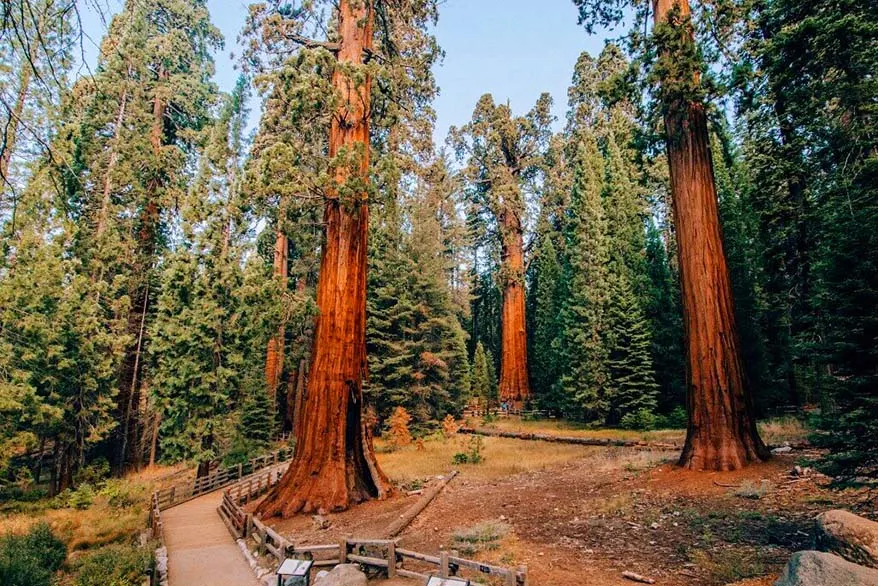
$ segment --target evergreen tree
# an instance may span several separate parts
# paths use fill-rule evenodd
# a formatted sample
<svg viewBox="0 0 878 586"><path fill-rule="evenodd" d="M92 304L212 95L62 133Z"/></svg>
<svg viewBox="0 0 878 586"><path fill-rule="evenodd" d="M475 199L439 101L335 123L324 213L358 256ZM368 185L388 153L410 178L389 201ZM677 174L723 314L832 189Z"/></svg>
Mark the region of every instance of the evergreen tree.
<svg viewBox="0 0 878 586"><path fill-rule="evenodd" d="M0 425L0 442L7 446L36 447L38 440L53 443L57 473L50 488L54 493L72 486L75 474L92 455L92 450L118 426L113 414L116 394L115 378L126 340L123 320L107 321L91 280L80 272L79 262L70 256L70 237L64 226L52 223L23 229L16 247L15 265L4 271L0 287L0 360L7 367L0 370L0 402L5 413L16 418ZM122 309L125 302L111 303L117 309ZM43 230L55 235L46 241Z"/></svg>
<svg viewBox="0 0 878 586"><path fill-rule="evenodd" d="M385 419L395 407L403 405L418 423L440 418L447 413L458 413L469 393L469 367L466 350L466 336L457 318L449 279L451 258L447 255L445 231L439 212L445 194L423 181L404 207L404 219L390 215L377 226L373 225L373 250L370 274L370 294L367 301L368 316L367 347L369 356L370 382L367 394L377 407L379 418ZM402 223L412 226L410 233L401 233Z"/></svg>
<svg viewBox="0 0 878 586"><path fill-rule="evenodd" d="M615 279L610 293L612 300L607 310L608 336L611 342L608 346L607 368L610 388L608 395L609 410L606 423L610 425L618 424L628 415L636 415L641 412L655 413L658 393L651 353L652 338L648 322L640 307L641 301L626 278Z"/></svg>
<svg viewBox="0 0 878 586"><path fill-rule="evenodd" d="M530 293L533 300L532 319L531 365L532 377L538 399L544 408L554 409L562 407L554 404L549 396L560 375L560 366L557 355L560 347L562 329L561 312L564 301L563 268L553 242L553 234L545 216L541 216L540 226L538 230L536 248L531 265Z"/></svg>
<svg viewBox="0 0 878 586"><path fill-rule="evenodd" d="M524 240L527 186L530 178L537 173L549 139L551 98L546 94L542 95L532 110L523 117L513 117L509 105L497 105L490 94L480 97L473 113L472 121L460 129L452 128L449 136L460 158L466 160L464 175L471 186L468 191L473 215L483 217L491 225L500 250L500 267L497 275L503 298L501 328L500 395L505 400L521 403L529 398L530 388L527 353L528 336L526 332Z"/></svg>
<svg viewBox="0 0 878 586"><path fill-rule="evenodd" d="M648 225L646 246L649 283L646 310L646 315L650 325L651 337L651 355L655 370L659 391L657 399L659 411L669 413L676 408L685 406L685 372L683 342L682 312L678 279L674 277L662 234L653 220Z"/></svg>
<svg viewBox="0 0 878 586"><path fill-rule="evenodd" d="M63 95L68 89L68 72L72 64L72 48L77 30L73 12L67 2L60 0L11 0L0 5L0 116L0 218L0 235L6 248L8 238L13 237L21 224L22 198L29 177L44 156L49 155L46 151L53 139Z"/></svg>
<svg viewBox="0 0 878 586"><path fill-rule="evenodd" d="M486 407L493 407L497 405L499 397L497 389L496 371L493 365L494 361L490 354L480 342L477 343L472 365L471 384L471 395Z"/></svg>
<svg viewBox="0 0 878 586"><path fill-rule="evenodd" d="M609 257L606 232L606 223L601 198L603 187L604 162L593 135L581 130L574 139L575 154L572 160L574 175L567 240L569 258L567 302L563 311L564 336L562 346L564 373L560 382L580 416L590 421L603 421L609 413L609 375L607 367L606 322L605 310L608 296L607 268Z"/></svg>
<svg viewBox="0 0 878 586"><path fill-rule="evenodd" d="M231 432L226 424L243 402L251 413L261 407L254 403L252 385L259 379L257 361L271 327L280 318L266 301L272 297L274 283L267 279L266 267L258 258L246 266L245 257L248 251L239 185L246 86L241 80L232 95L226 97L203 152L198 176L182 207L182 241L165 261L156 318L151 327L153 367L152 391L162 412L160 433L163 456L166 460L194 459L205 472L209 463L220 456ZM246 433L262 439L273 431L270 427Z"/></svg>

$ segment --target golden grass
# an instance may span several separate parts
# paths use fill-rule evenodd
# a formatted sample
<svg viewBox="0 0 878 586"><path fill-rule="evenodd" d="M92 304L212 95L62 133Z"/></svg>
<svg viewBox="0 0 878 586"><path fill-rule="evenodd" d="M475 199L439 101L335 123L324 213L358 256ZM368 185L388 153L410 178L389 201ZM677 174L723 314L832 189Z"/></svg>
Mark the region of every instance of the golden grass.
<svg viewBox="0 0 878 586"><path fill-rule="evenodd" d="M589 469L596 472L618 469L633 471L645 469L672 458L675 454L661 451L571 445L493 437L484 437L482 451L483 461L477 464L453 464L453 458L456 453L468 451L472 436L457 435L447 440L436 439L423 442L424 450L418 450L416 446L409 446L393 452L386 452L386 444L380 439L375 441L380 465L393 481L405 485L455 469L459 470L463 477L475 480L492 480L520 473L544 470L577 461L586 462Z"/></svg>
<svg viewBox="0 0 878 586"><path fill-rule="evenodd" d="M487 426L505 431L554 434L567 436L634 441L673 442L681 443L685 436L685 430L665 430L643 431L601 428L590 428L580 423L554 419L544 420L524 420L514 417L500 418L487 425L483 424L481 418L472 418L467 421L467 425L476 426Z"/></svg>
<svg viewBox="0 0 878 586"><path fill-rule="evenodd" d="M682 443L685 439L685 429L677 429L644 431L602 428L590 428L580 423L554 419L550 420L522 420L516 417L500 418L488 424L484 424L482 418L470 418L465 423L470 426L483 426L506 431L550 434L631 441ZM802 420L791 416L761 420L758 425L763 440L769 445L780 445L786 442L794 443L806 440L810 432Z"/></svg>
<svg viewBox="0 0 878 586"><path fill-rule="evenodd" d="M454 469L460 470L462 475L474 479L494 479L519 473L546 469L590 455L596 450L605 450L600 448L526 441L502 438L483 437L482 462L478 464L453 464L453 458L456 453L467 451L471 436L458 435L446 440L432 440L423 442L424 450L419 450L413 445L391 452L386 452L386 444L381 440L376 440L379 462L383 469L394 481L403 484L444 473Z"/></svg>
<svg viewBox="0 0 878 586"><path fill-rule="evenodd" d="M803 421L795 417L788 416L766 420L759 422L759 426L760 434L765 443L771 445L781 445L785 442L795 443L804 441L808 438L810 431Z"/></svg>
<svg viewBox="0 0 878 586"><path fill-rule="evenodd" d="M0 534L11 533L24 533L39 521L46 521L66 543L71 552L96 548L109 544L130 540L146 527L149 496L156 486L171 473L176 473L184 467L156 467L128 476L120 480L109 480L104 490L97 492L91 505L87 509L61 508L51 498L41 502L31 510L0 515Z"/></svg>

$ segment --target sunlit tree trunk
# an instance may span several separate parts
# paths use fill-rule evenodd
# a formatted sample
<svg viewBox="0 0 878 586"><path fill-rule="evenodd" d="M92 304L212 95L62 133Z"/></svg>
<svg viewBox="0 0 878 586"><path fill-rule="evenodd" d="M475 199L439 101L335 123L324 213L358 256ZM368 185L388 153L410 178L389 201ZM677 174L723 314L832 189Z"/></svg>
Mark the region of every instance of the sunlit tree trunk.
<svg viewBox="0 0 878 586"><path fill-rule="evenodd" d="M665 123L674 215L678 247L687 349L688 425L686 441L680 461L681 466L697 470L733 470L768 457L768 452L758 434L743 366L728 269L719 221L718 205L705 108L702 103L675 96L672 91L665 91ZM689 7L687 0L657 0L655 4L656 25L668 22L671 15L681 22L670 22L676 26L688 26ZM662 80L672 84L676 80Z"/></svg>
<svg viewBox="0 0 878 586"><path fill-rule="evenodd" d="M295 429L296 453L288 472L258 508L259 514L288 516L299 512L338 511L367 499L384 497L391 491L390 482L377 466L370 434L362 421L363 403L362 383L366 368L365 335L366 256L368 221L367 195L363 193L354 198L347 194L342 202L338 192L329 194L324 213L325 235L317 293L318 316L315 331L310 371L299 424ZM337 69L332 81L343 100L331 123L329 154L333 158L342 150L359 155L359 164L355 171L363 181L368 181L369 159L370 78L358 83ZM339 5L339 62L360 65L366 52L371 49L373 18L371 1L342 0ZM350 167L344 166L336 171L336 185L343 186L350 178Z"/></svg>
<svg viewBox="0 0 878 586"><path fill-rule="evenodd" d="M527 342L525 315L523 232L520 219L512 211L506 211L501 218L502 245L503 299L501 327L501 368L499 386L500 399L519 407L528 397L530 393L528 377Z"/></svg>
<svg viewBox="0 0 878 586"><path fill-rule="evenodd" d="M281 324L276 335L269 340L266 359L266 383L272 406L276 405L276 393L281 380L284 358L285 324ZM285 290L288 274L288 239L279 226L277 233L274 254L274 262L273 269L275 277L280 278L283 287Z"/></svg>

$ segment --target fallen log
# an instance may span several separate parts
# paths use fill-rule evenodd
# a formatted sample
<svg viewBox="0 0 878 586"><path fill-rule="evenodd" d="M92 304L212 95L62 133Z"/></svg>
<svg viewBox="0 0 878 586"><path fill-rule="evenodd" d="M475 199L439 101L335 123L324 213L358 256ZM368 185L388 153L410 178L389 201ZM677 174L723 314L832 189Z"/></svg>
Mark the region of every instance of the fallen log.
<svg viewBox="0 0 878 586"><path fill-rule="evenodd" d="M681 449L679 445L671 443L654 442L601 438L593 438L573 436L563 436L551 434L520 432L515 432L482 428L461 427L457 433L536 441L540 441L578 445L612 447L628 447L660 450L677 451Z"/></svg>
<svg viewBox="0 0 878 586"><path fill-rule="evenodd" d="M655 584L655 580L651 578L640 575L633 572L625 571L621 574L623 578L636 582L648 584Z"/></svg>
<svg viewBox="0 0 878 586"><path fill-rule="evenodd" d="M427 490L418 500L415 504L402 514L399 519L394 522L385 530L384 535L388 538L395 537L405 529L430 503L459 472L455 470L448 474L432 487Z"/></svg>

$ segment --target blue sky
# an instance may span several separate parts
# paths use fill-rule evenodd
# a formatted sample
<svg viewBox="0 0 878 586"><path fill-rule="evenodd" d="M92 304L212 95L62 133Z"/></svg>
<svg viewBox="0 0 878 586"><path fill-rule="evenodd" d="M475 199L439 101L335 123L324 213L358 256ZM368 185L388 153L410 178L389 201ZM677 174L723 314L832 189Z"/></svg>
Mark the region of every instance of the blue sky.
<svg viewBox="0 0 878 586"><path fill-rule="evenodd" d="M436 138L441 144L449 127L466 123L479 97L485 93L492 93L497 101L509 100L515 113L527 112L542 92L548 91L555 99L556 114L562 118L566 103L566 92L577 56L585 49L596 55L604 44L604 35L589 36L577 23L577 12L571 0L443 0L440 6L440 20L435 33L446 54L444 61L435 72L442 93L434 104L438 115ZM225 36L226 48L216 56L217 82L222 90L231 90L238 74L231 54L240 55L236 41L247 11L247 0L209 0L210 16ZM97 46L106 28L94 11L85 15L87 32L94 42L85 41L86 60L93 64L96 60ZM123 0L97 0L109 14L119 9Z"/></svg>

